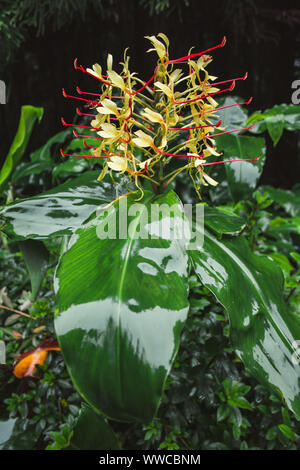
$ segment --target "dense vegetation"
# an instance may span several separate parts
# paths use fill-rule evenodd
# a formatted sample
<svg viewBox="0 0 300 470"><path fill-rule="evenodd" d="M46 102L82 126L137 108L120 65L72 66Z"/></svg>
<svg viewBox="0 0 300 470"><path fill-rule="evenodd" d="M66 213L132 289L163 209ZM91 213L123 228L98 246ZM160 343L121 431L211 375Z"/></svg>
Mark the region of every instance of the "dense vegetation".
<svg viewBox="0 0 300 470"><path fill-rule="evenodd" d="M0 119L6 134L0 146L6 158L0 172L0 341L5 347L6 361L0 365L0 449L211 449L300 449L299 396L291 376L280 352L294 358L296 375L299 368L300 264L300 217L299 144L300 116L299 104L291 104L291 82L297 78L297 29L300 13L291 3L283 10L272 2L235 2L224 0L212 19L207 4L190 0L172 2L160 0L58 2L26 0L19 2L3 1L0 8L1 69L8 86L8 104L0 109ZM241 69L248 68L250 79L237 90L244 98L235 95L217 101L224 107L243 102L254 93L257 99L247 107L231 106L217 114L230 131L246 127L250 131L220 135L217 144L225 159L262 156L257 162L217 165L210 168L209 176L220 182L218 186L200 187L205 213L205 230L212 245L204 248L219 267L219 280L228 279L228 292L215 291L209 280L209 264L195 258L188 271L189 303L188 315L181 332L179 350L165 379L160 405L151 424L142 418L132 422L123 422L108 413L96 414L85 404L82 384L72 381L74 366L62 341L63 355L57 344L54 320L63 309L55 285L70 236L87 220L91 222L98 203L92 192L103 183L106 193L102 203L134 189L126 175L115 176L118 194L107 173L102 182L95 182L104 165L92 159L62 158L60 148L67 154L85 154L86 146L80 137L73 139L70 129L60 130L58 118L62 113L70 123L73 118L70 108L58 96L61 86L74 86L74 72L70 66L75 55L86 64L101 63L108 52L115 52L117 60L126 45L130 45L134 66L146 76L149 62L142 55L141 37L151 30L164 30L173 40L173 48L182 52L186 44L219 40L225 31L215 30L220 16L234 45L224 60L222 77L239 75ZM284 334L280 323L271 351L280 351L263 365L265 374L259 370L253 350L276 321L272 313L261 322L258 314L250 328L238 327L237 296L243 297L243 285L257 291L261 309L279 299L283 321L295 326L293 344ZM199 204L199 199L187 172L182 172L168 186L185 203ZM43 344L50 346L36 369L18 377L16 366L25 352L36 351ZM277 387L272 372L278 369L282 377L282 388ZM205 33L196 26L204 14L207 22ZM278 72L275 42L282 61ZM170 171L177 172L177 162L170 162ZM192 32L182 39L182 27ZM88 118L77 119L76 123L89 124ZM147 180L142 188L147 192L152 188ZM253 280L257 275L261 282L260 290ZM53 212L43 203L51 200ZM85 38L78 33L85 27ZM277 80L271 79L275 69ZM245 331L245 344L241 339Z"/></svg>

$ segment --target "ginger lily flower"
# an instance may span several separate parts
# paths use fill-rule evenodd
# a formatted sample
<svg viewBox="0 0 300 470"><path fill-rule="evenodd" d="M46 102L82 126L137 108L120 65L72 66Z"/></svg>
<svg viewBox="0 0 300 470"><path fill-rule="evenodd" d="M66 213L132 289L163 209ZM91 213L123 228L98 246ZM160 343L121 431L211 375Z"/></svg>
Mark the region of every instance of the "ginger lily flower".
<svg viewBox="0 0 300 470"><path fill-rule="evenodd" d="M81 91L77 86L77 92L87 98L69 95L63 90L64 97L81 101L84 106L89 106L92 112L88 113L77 110L79 115L92 117L90 125L69 124L62 120L64 125L87 130L87 134L74 133L77 138L91 138L95 140L95 146L84 144L90 149L91 155L68 155L61 150L63 156L83 157L100 159L104 166L99 179L101 179L108 169L112 171L126 172L130 178L134 178L136 186L141 189L138 177L149 179L153 183L160 185L162 180L168 179L168 175L157 181L153 180L161 168L166 167L173 158L186 159L176 173L186 170L190 173L198 195L200 186L209 184L214 186L218 183L205 173L203 167L209 165L240 161L234 160L206 162L209 157L219 158L221 154L217 151L215 139L221 135L232 132L244 131L251 128L243 128L230 131L225 131L217 117L217 111L241 104L249 104L251 99L244 103L218 107L217 99L222 93L232 91L237 81L247 79L247 74L233 79L217 81L217 77L210 75L207 69L212 60L210 52L225 45L225 37L219 44L201 52L197 52L175 59L169 58L169 41L165 34L161 33L156 36L146 36L153 46L148 52L156 52L158 59L153 75L145 82L129 71L129 58L125 49L121 71L117 72L112 68L113 62L112 56L108 54L106 75L103 75L101 66L95 63L92 68L86 69L75 60L75 68L98 80L101 89L96 93ZM256 161L252 159L245 158L241 160Z"/></svg>

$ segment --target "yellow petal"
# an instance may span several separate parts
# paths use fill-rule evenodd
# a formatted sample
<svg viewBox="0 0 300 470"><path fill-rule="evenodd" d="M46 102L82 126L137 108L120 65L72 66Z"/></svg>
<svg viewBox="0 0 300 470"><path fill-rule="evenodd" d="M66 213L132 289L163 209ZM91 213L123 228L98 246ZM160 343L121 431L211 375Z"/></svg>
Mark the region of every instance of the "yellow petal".
<svg viewBox="0 0 300 470"><path fill-rule="evenodd" d="M117 115L118 113L118 109L116 103L108 99L103 99L102 103L101 101L102 106L98 107L97 110L100 114L112 114Z"/></svg>
<svg viewBox="0 0 300 470"><path fill-rule="evenodd" d="M115 171L125 171L127 167L127 162L125 157L113 156L112 156L107 163L108 167Z"/></svg>
<svg viewBox="0 0 300 470"><path fill-rule="evenodd" d="M97 115L91 122L91 126L92 126L96 128L97 128L101 127L103 116L101 116Z"/></svg>
<svg viewBox="0 0 300 470"><path fill-rule="evenodd" d="M125 89L125 84L123 78L113 70L108 70L107 73L108 76L113 85L123 90Z"/></svg>
<svg viewBox="0 0 300 470"><path fill-rule="evenodd" d="M169 45L169 40L167 36L163 33L159 33L157 36L163 39L163 40L168 47Z"/></svg>
<svg viewBox="0 0 300 470"><path fill-rule="evenodd" d="M152 147L154 143L152 137L147 134L141 130L139 130L135 132L135 135L137 135L137 137L132 139L133 142L140 147Z"/></svg>
<svg viewBox="0 0 300 470"><path fill-rule="evenodd" d="M170 88L166 85L161 83L162 82L155 82L155 84L154 85L165 93L168 97L172 98L172 92Z"/></svg>
<svg viewBox="0 0 300 470"><path fill-rule="evenodd" d="M146 52L149 52L155 50L157 53L160 59L162 59L166 54L166 49L165 45L154 36L145 36L146 38L150 40L154 47L154 49L150 49Z"/></svg>
<svg viewBox="0 0 300 470"><path fill-rule="evenodd" d="M113 60L113 56L109 53L107 57L107 70L111 71L112 70Z"/></svg>
<svg viewBox="0 0 300 470"><path fill-rule="evenodd" d="M206 143L207 150L209 150L212 155L219 156L222 154L220 153L219 153L211 147Z"/></svg>
<svg viewBox="0 0 300 470"><path fill-rule="evenodd" d="M175 83L182 75L182 73L181 69L175 69L170 75L169 77L171 81Z"/></svg>
<svg viewBox="0 0 300 470"><path fill-rule="evenodd" d="M152 159L152 157L146 160L147 161L139 162L138 164L141 169L144 169L147 163L148 166Z"/></svg>
<svg viewBox="0 0 300 470"><path fill-rule="evenodd" d="M201 157L200 156L200 155L196 153L188 153L187 155L190 157L197 157L195 161L194 162L194 166L197 167L204 163L206 161Z"/></svg>
<svg viewBox="0 0 300 470"><path fill-rule="evenodd" d="M142 116L143 116L148 119L152 122L164 123L163 118L160 113L155 112L148 108L144 108L146 109L142 112Z"/></svg>
<svg viewBox="0 0 300 470"><path fill-rule="evenodd" d="M93 75L97 77L98 78L100 78L102 75L102 69L100 65L98 64L94 64L92 67L92 69L88 68L87 67L87 72L88 72Z"/></svg>
<svg viewBox="0 0 300 470"><path fill-rule="evenodd" d="M219 183L212 178L203 171L202 170L202 174L203 178L207 181L206 182L213 186L215 186L219 184Z"/></svg>
<svg viewBox="0 0 300 470"><path fill-rule="evenodd" d="M102 127L102 130L98 132L97 132L101 137L106 138L118 138L119 136L119 132L117 128L112 124L107 123L103 123L101 127Z"/></svg>

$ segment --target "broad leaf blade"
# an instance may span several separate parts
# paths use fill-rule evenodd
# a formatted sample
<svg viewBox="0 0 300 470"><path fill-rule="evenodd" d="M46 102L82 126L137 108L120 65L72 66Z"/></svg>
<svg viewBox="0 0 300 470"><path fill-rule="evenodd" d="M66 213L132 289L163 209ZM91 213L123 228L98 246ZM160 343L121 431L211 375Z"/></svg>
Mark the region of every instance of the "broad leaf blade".
<svg viewBox="0 0 300 470"><path fill-rule="evenodd" d="M115 192L113 184L109 178L100 182L96 180L99 171L86 172L86 173L75 179L66 182L42 194L20 201L11 204L3 208L0 214L5 224L2 228L8 236L15 240L36 239L45 239L65 235L71 235L75 229L81 225L100 204L111 202L115 196Z"/></svg>
<svg viewBox="0 0 300 470"><path fill-rule="evenodd" d="M242 231L245 226L246 222L243 218L231 213L226 212L220 208L205 206L204 214L205 220L205 225L211 230L217 234L222 234L233 235L237 234Z"/></svg>
<svg viewBox="0 0 300 470"><path fill-rule="evenodd" d="M39 108L28 105L21 107L21 115L17 132L9 150L9 152L5 160L0 173L0 192L4 189L8 182L14 169L22 157L25 151L33 129L36 120L41 121L43 114L43 108Z"/></svg>
<svg viewBox="0 0 300 470"><path fill-rule="evenodd" d="M32 291L32 299L35 299L40 287L47 269L49 256L49 252L48 251L43 243L37 240L27 240L19 242L19 245L23 255L30 276Z"/></svg>
<svg viewBox="0 0 300 470"><path fill-rule="evenodd" d="M205 286L211 290L226 309L230 320L231 338L233 346L249 371L261 382L270 386L275 391L280 391L290 409L300 418L300 364L293 364L294 344L300 337L300 318L288 313L283 297L283 275L277 264L266 257L255 255L251 252L245 239L241 237L235 238L224 238L220 240L207 230L205 234L203 247L190 252L196 273Z"/></svg>
<svg viewBox="0 0 300 470"><path fill-rule="evenodd" d="M281 104L273 107L262 112L256 112L248 118L247 124L251 124L256 123L255 127L250 131L253 133L262 133L267 129L275 147L280 139L284 129L291 131L298 130L300 129L300 110L298 105L288 104Z"/></svg>
<svg viewBox="0 0 300 470"><path fill-rule="evenodd" d="M179 346L179 336L188 311L187 257L184 240L174 240L174 231L183 220L184 214L182 205L175 193L171 192L155 198L152 193L146 193L141 203L134 207L135 194L121 200L128 203L128 238L98 239L99 235L110 223L112 228L116 220L118 234L121 201L113 206L107 217L97 217L74 234L70 241L69 247L62 256L56 274L55 281L59 313L55 320L55 327L65 360L75 385L85 400L93 407L102 411L111 418L126 421L138 420L144 422L150 422L159 404L165 381ZM160 219L148 221L147 215L154 204L164 204L168 211L172 206L173 214L160 215ZM165 233L166 227L173 224L169 233ZM140 230L145 238L137 238ZM163 234L157 231L164 227ZM140 206L136 213L133 211Z"/></svg>
<svg viewBox="0 0 300 470"><path fill-rule="evenodd" d="M78 420L74 428L69 448L71 450L119 450L120 448L119 443L115 434L105 418L101 415L97 414L88 406L84 406L80 413Z"/></svg>
<svg viewBox="0 0 300 470"><path fill-rule="evenodd" d="M254 162L247 161L228 163L223 164L225 165L229 190L234 201L237 201L247 196L252 193L256 186L263 170L265 159L266 150L265 147L265 139L251 136L244 136L231 134L227 134L218 137L218 151L224 150L224 160L237 159L255 158L260 156L261 158Z"/></svg>

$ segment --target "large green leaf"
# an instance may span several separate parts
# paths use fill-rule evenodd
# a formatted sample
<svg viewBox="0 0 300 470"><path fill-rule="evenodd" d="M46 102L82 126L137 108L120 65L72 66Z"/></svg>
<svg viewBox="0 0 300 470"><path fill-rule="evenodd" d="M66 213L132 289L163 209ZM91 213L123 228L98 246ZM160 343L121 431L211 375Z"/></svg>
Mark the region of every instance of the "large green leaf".
<svg viewBox="0 0 300 470"><path fill-rule="evenodd" d="M41 241L35 240L25 240L18 243L23 255L30 276L32 291L31 298L35 299L40 287L47 269L48 265L49 253L45 246Z"/></svg>
<svg viewBox="0 0 300 470"><path fill-rule="evenodd" d="M8 182L13 171L18 163L22 157L25 151L33 129L36 120L41 121L43 114L43 108L38 108L30 105L26 105L21 107L21 115L17 132L9 150L9 152L5 160L0 173L0 192L4 189Z"/></svg>
<svg viewBox="0 0 300 470"><path fill-rule="evenodd" d="M73 430L73 435L68 449L73 450L119 450L120 446L116 436L106 419L102 416L94 412L89 406L85 405L81 411L77 422Z"/></svg>
<svg viewBox="0 0 300 470"><path fill-rule="evenodd" d="M226 163L224 165L226 169L227 179L230 192L233 200L237 201L247 196L255 189L264 166L266 149L265 148L265 139L251 136L244 136L236 134L227 134L218 137L218 151L224 150L224 160L237 159L255 158L260 156L261 158L254 162L244 161L240 162ZM218 176L216 181L219 181Z"/></svg>
<svg viewBox="0 0 300 470"><path fill-rule="evenodd" d="M257 111L249 117L247 124L251 124L256 123L255 127L250 131L254 133L261 133L267 130L272 138L274 146L277 144L280 139L284 129L292 131L300 129L300 109L298 105L288 104L275 105L274 107L263 112Z"/></svg>
<svg viewBox="0 0 300 470"><path fill-rule="evenodd" d="M205 205L204 212L205 222L205 226L209 227L209 229L218 234L232 234L230 235L238 234L245 226L246 222L243 218L236 215L232 213L227 212L221 208L217 208L211 207Z"/></svg>
<svg viewBox="0 0 300 470"><path fill-rule="evenodd" d="M188 291L187 272L188 262L184 240L176 239L174 233L184 221L183 205L173 191L156 197L148 191L137 206L134 193L109 208L108 214L101 214L92 219L83 227L78 229L70 240L69 245L60 259L55 278L58 312L55 321L56 332L70 374L76 387L86 401L95 409L99 409L113 419L128 421L139 420L143 422L151 421L160 401L165 381L179 346L180 333L188 312ZM124 205L128 204L128 225L118 221L126 212ZM104 232L116 229L116 239L105 238ZM162 210L148 219L152 208ZM128 227L128 236L121 231ZM164 203L164 209L159 205Z"/></svg>
<svg viewBox="0 0 300 470"><path fill-rule="evenodd" d="M221 304L226 308L230 320L231 338L233 346L246 367L256 378L276 391L280 391L289 407L300 420L300 364L294 364L293 357L297 343L300 337L300 318L288 312L283 296L283 275L281 270L275 262L266 257L255 255L251 252L245 239L241 237L218 239L206 229L203 246L189 252L196 272L203 284L212 291Z"/></svg>
<svg viewBox="0 0 300 470"><path fill-rule="evenodd" d="M8 236L16 240L33 239L45 239L51 237L66 235L71 235L75 229L81 225L99 205L105 202L111 202L115 196L114 186L109 177L101 182L97 181L98 171L87 172L76 179L70 180L42 194L20 201L11 204L3 208L0 213L0 217L4 219L5 224L3 229Z"/></svg>
<svg viewBox="0 0 300 470"><path fill-rule="evenodd" d="M45 161L41 160L40 162L36 162L22 163L17 167L12 176L12 182L15 183L20 182L20 186L23 178L33 175L42 174L40 173L45 172L51 170L54 165L54 162Z"/></svg>

